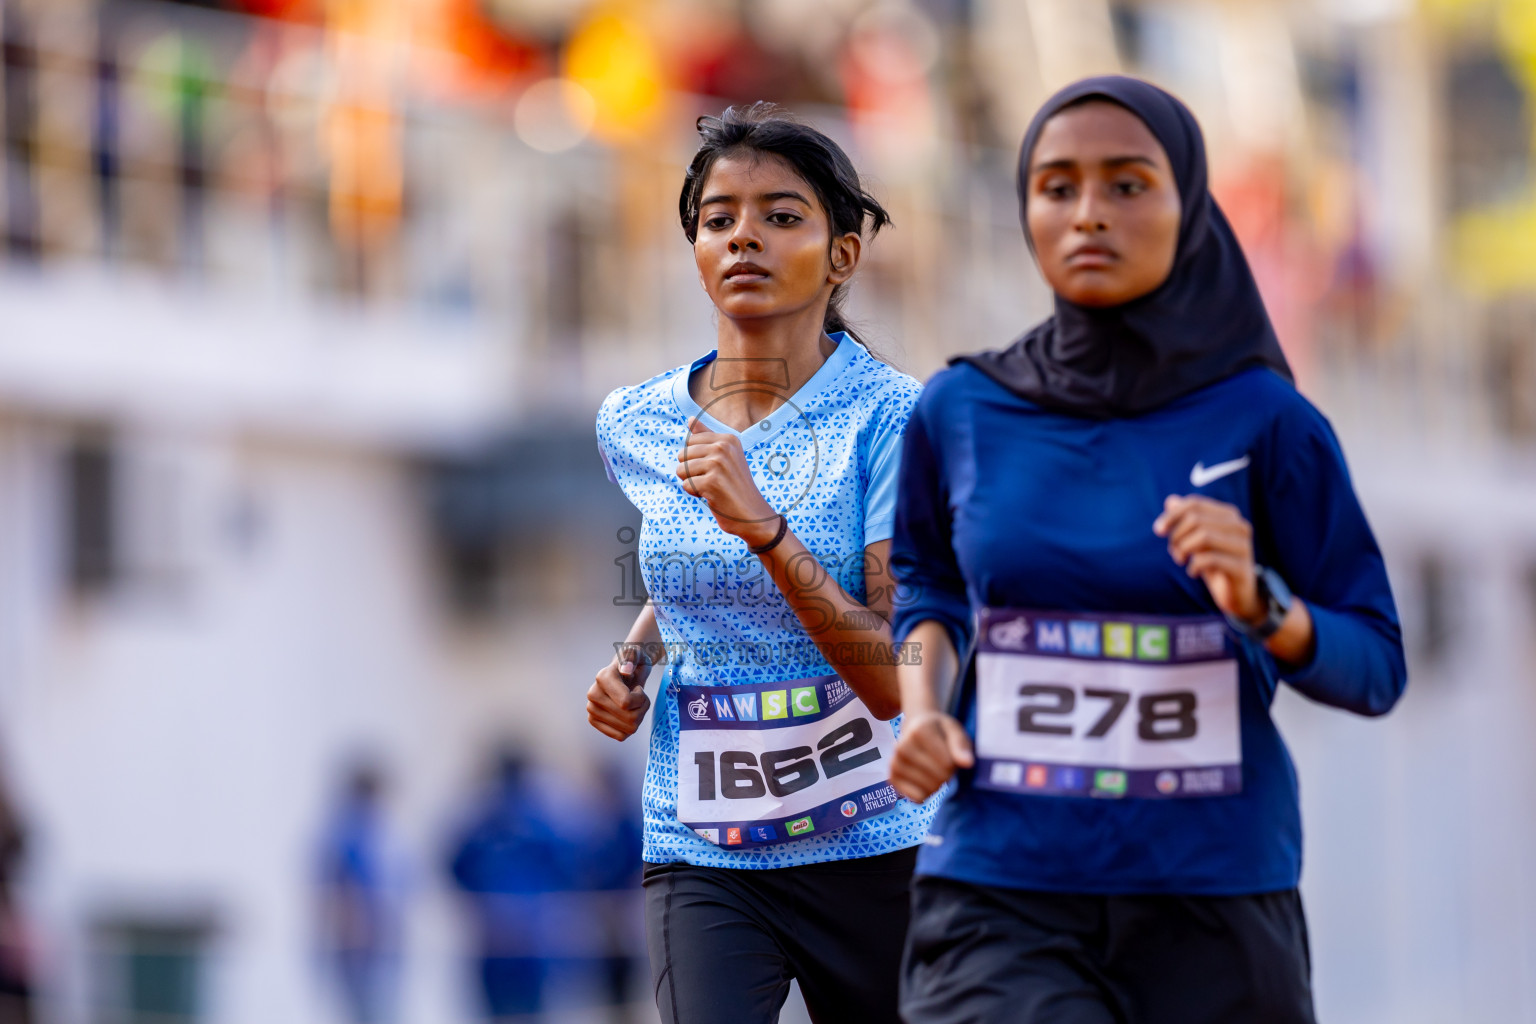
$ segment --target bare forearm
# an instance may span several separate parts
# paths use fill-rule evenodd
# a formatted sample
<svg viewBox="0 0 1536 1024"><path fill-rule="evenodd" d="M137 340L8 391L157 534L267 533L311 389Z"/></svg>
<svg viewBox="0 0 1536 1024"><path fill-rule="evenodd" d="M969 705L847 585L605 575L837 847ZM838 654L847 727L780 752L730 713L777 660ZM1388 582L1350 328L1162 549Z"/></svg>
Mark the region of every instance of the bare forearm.
<svg viewBox="0 0 1536 1024"><path fill-rule="evenodd" d="M907 642L921 644L922 658L914 663L903 662L899 670L905 722L892 759L890 779L900 794L915 802L925 801L953 776L957 768L969 768L975 764L972 746L963 726L939 707L941 685L955 676L958 658L945 625L933 620L924 620L908 634Z"/></svg>
<svg viewBox="0 0 1536 1024"><path fill-rule="evenodd" d="M918 624L907 636L907 643L916 645L922 656L902 663L897 669L902 710L908 716L918 713L939 710L939 694L944 683L954 678L957 671L958 656L946 628L937 620L926 620Z"/></svg>
<svg viewBox="0 0 1536 1024"><path fill-rule="evenodd" d="M655 614L654 605L648 602L643 607L637 616L623 642L625 646L638 645L644 653L646 658L654 664L660 664L667 660Z"/></svg>
<svg viewBox="0 0 1536 1024"><path fill-rule="evenodd" d="M624 641L615 645L614 658L595 674L593 685L587 690L586 709L589 724L611 739L622 742L637 731L650 705L644 687L653 665L665 659L653 607L648 604L638 614Z"/></svg>
<svg viewBox="0 0 1536 1024"><path fill-rule="evenodd" d="M831 664L877 718L891 719L901 712L890 626L883 615L851 597L791 532L761 561L813 641L821 648Z"/></svg>

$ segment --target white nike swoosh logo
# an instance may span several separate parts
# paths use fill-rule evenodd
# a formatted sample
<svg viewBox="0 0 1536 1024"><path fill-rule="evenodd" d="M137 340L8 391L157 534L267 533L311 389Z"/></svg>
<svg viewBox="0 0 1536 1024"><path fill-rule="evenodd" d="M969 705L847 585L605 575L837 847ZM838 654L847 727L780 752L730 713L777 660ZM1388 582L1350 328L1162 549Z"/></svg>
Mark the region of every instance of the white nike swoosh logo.
<svg viewBox="0 0 1536 1024"><path fill-rule="evenodd" d="M1250 456L1245 456L1217 464L1207 468L1199 461L1192 469L1190 475L1190 482L1196 488L1201 488L1217 480L1248 467L1251 462Z"/></svg>

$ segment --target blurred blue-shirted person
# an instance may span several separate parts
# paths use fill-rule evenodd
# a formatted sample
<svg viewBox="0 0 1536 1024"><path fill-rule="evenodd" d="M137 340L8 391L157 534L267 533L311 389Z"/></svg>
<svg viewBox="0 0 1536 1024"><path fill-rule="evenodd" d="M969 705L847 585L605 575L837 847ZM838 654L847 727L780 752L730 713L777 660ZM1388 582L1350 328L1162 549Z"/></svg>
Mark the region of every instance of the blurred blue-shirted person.
<svg viewBox="0 0 1536 1024"><path fill-rule="evenodd" d="M539 895L570 888L580 865L564 854L562 840L542 810L523 754L510 748L501 753L492 789L475 811L452 852L450 870L455 883L470 898L479 964L479 979L488 1016L493 1019L541 1013L546 972Z"/></svg>
<svg viewBox="0 0 1536 1024"><path fill-rule="evenodd" d="M601 766L593 796L592 819L603 826L593 836L584 853L585 887L601 895L597 904L601 933L598 940L606 952L600 959L598 985L600 1002L613 1009L612 1019L622 1022L644 934L639 902L629 903L619 895L626 891L640 891L643 833L638 801L633 798L633 787L620 764L610 761Z"/></svg>
<svg viewBox="0 0 1536 1024"><path fill-rule="evenodd" d="M350 1024L385 1024L395 1018L402 933L402 867L391 842L384 810L384 778L373 764L360 764L352 770L343 793L324 828L320 854L320 930L327 965L337 983Z"/></svg>

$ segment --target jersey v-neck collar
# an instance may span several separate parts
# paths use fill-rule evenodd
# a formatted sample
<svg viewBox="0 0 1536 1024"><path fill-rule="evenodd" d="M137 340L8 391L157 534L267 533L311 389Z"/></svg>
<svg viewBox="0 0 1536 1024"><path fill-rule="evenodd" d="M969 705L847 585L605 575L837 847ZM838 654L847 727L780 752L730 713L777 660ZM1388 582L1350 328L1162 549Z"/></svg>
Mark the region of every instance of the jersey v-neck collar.
<svg viewBox="0 0 1536 1024"><path fill-rule="evenodd" d="M735 434L741 442L744 451L748 451L777 435L785 426L801 417L806 406L840 375L855 357L859 344L843 331L828 335L837 345L834 351L807 381L769 416L740 431L733 429L702 409L690 394L689 383L692 373L717 358L719 350L714 350L692 363L687 370L674 378L672 392L675 403L686 419L698 418L710 431ZM748 383L722 389L719 398L744 390L758 390Z"/></svg>

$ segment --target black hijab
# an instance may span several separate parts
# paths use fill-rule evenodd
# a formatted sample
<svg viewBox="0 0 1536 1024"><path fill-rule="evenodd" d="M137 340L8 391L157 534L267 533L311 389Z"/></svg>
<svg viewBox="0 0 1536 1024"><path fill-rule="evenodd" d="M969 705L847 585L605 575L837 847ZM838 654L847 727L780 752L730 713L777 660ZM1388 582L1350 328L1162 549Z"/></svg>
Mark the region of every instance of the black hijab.
<svg viewBox="0 0 1536 1024"><path fill-rule="evenodd" d="M1052 410L1101 419L1138 415L1252 366L1266 365L1291 382L1292 376L1239 243L1210 192L1203 136L1194 115L1174 96L1146 82L1122 76L1088 77L1057 92L1035 115L1022 144L1018 173L1021 218L1032 253L1027 217L1029 163L1045 122L1065 108L1088 98L1102 98L1126 108L1144 122L1166 151L1179 189L1181 221L1175 260L1168 279L1148 295L1116 307L1088 308L1056 296L1054 315L1028 332L1007 349L958 357L950 362L967 361L1020 396Z"/></svg>

